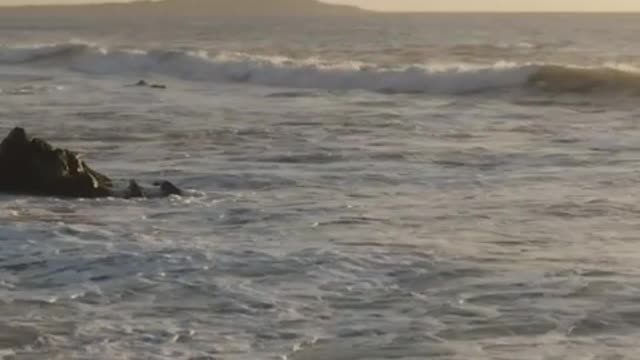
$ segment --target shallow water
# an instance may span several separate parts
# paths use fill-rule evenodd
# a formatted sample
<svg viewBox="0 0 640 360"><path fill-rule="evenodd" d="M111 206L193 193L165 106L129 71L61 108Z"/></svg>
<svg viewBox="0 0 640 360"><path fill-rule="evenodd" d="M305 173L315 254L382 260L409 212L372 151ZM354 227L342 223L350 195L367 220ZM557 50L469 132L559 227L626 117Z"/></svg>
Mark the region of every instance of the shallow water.
<svg viewBox="0 0 640 360"><path fill-rule="evenodd" d="M572 17L582 31L560 31L568 20L527 17L523 27L504 32L493 18L395 18L346 22L285 22L268 34L264 25L243 20L186 25L173 32L114 30L107 24L41 22L40 26L2 22L3 55L14 58L27 44L83 42L77 53L34 61L0 61L0 130L4 133L17 124L59 146L78 150L92 167L118 178L168 179L189 190L187 196L147 200L82 200L0 196L0 356L10 359L514 359L607 359L633 359L637 351L640 286L635 249L640 192L637 187L640 127L635 95L608 85L578 91L534 89L523 83L530 70L523 62L503 74L499 61L517 61L522 52L542 63L606 67L602 59L616 58L631 67L638 50L626 32L634 18ZM344 65L347 60L362 61L368 53L384 54L372 59L374 78L390 60L397 69L413 66L434 67L423 54L405 55L413 48L431 49L441 61L459 62L468 43L485 39L522 45L488 48L468 58L465 69L488 65L489 77L467 73L433 77L409 69L409 79L420 74L420 91L380 92L365 75ZM195 68L179 53L175 59L140 67L156 54L143 53L131 63L110 55L115 48L160 49L175 51L182 47L242 52L251 76L247 79L228 78L228 67L206 79L194 77L220 70L219 59L206 58ZM141 78L169 85L165 91L127 86ZM443 37L430 32L433 22L456 30ZM543 40L552 38L559 44L546 54ZM337 75L317 64L326 61L339 68ZM321 56L305 69L294 62ZM388 41L403 55L385 55ZM457 92L472 82L477 92Z"/></svg>

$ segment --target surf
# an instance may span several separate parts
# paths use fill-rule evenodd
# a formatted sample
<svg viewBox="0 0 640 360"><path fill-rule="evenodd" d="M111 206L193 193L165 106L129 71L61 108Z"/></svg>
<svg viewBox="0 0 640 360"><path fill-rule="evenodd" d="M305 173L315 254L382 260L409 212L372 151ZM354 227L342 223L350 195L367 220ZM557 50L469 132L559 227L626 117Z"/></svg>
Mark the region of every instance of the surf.
<svg viewBox="0 0 640 360"><path fill-rule="evenodd" d="M122 48L102 46L98 44L69 42L65 43L22 46L0 46L0 65L14 65L62 68L71 71L104 76L144 76L161 75L191 81L246 83L273 87L334 90L366 90L384 93L469 94L500 92L522 89L549 92L580 93L625 93L640 94L640 70L630 65L607 65L587 67L573 64L552 64L499 62L487 65L467 64L399 64L393 67L355 61L349 62L314 58L302 59L225 51L211 52L197 49L189 50Z"/></svg>

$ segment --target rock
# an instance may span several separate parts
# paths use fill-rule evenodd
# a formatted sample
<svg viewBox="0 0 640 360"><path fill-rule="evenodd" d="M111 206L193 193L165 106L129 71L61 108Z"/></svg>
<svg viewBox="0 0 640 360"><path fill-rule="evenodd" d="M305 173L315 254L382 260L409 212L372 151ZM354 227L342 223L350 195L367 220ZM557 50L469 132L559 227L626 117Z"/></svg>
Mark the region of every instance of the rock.
<svg viewBox="0 0 640 360"><path fill-rule="evenodd" d="M166 85L162 84L151 84L147 82L144 80L140 80L136 83L132 85L135 86L137 86L153 88L158 89L166 89L167 87Z"/></svg>
<svg viewBox="0 0 640 360"><path fill-rule="evenodd" d="M128 198L137 197L181 195L182 191L174 185L167 181L155 182L149 189L142 187L135 181L131 180L127 188L123 190L117 189L117 185L107 176L92 169L73 152L66 149L55 148L42 139L29 137L24 129L15 127L0 144L0 192L53 196L95 198L112 196Z"/></svg>
<svg viewBox="0 0 640 360"><path fill-rule="evenodd" d="M145 197L144 193L142 189L135 180L130 180L129 184L128 191L125 195L125 197L129 198L134 197Z"/></svg>
<svg viewBox="0 0 640 360"><path fill-rule="evenodd" d="M182 195L182 191L169 181L160 181L162 182L157 182L153 185L160 186L161 192L168 195Z"/></svg>

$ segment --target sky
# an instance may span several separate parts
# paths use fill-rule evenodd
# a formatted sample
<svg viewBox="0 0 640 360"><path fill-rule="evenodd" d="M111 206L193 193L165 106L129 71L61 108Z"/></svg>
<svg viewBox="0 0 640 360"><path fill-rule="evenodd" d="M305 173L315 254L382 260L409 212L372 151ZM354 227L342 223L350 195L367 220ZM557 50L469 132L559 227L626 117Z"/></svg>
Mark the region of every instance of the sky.
<svg viewBox="0 0 640 360"><path fill-rule="evenodd" d="M387 11L597 11L619 12L630 11L640 11L640 0L445 0L326 0L322 0L328 2L356 5L365 8ZM122 0L0 0L0 5L16 5L37 4L68 3L109 2L124 1Z"/></svg>
<svg viewBox="0 0 640 360"><path fill-rule="evenodd" d="M598 11L615 12L640 11L640 0L324 0L332 2L355 5L376 10L393 11Z"/></svg>

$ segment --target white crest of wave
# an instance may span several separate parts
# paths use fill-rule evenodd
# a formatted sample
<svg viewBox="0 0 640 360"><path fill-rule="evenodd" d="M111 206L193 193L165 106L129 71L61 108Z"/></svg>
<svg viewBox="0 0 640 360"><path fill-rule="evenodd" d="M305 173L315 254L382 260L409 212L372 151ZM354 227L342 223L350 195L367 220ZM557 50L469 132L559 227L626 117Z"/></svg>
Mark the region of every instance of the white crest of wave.
<svg viewBox="0 0 640 360"><path fill-rule="evenodd" d="M295 88L316 88L332 90L349 90L356 89L405 93L409 92L424 93L471 93L522 86L537 66L505 63L484 66L457 64L404 65L392 68L358 62L335 62L314 58L300 60L277 56L265 56L223 51L213 54L200 50L189 51L175 50L146 50L102 47L94 44L80 43L67 43L63 44L39 45L24 47L0 47L0 64L20 64L63 67L73 71L104 75L144 75L160 74L192 81L246 82L261 85Z"/></svg>

